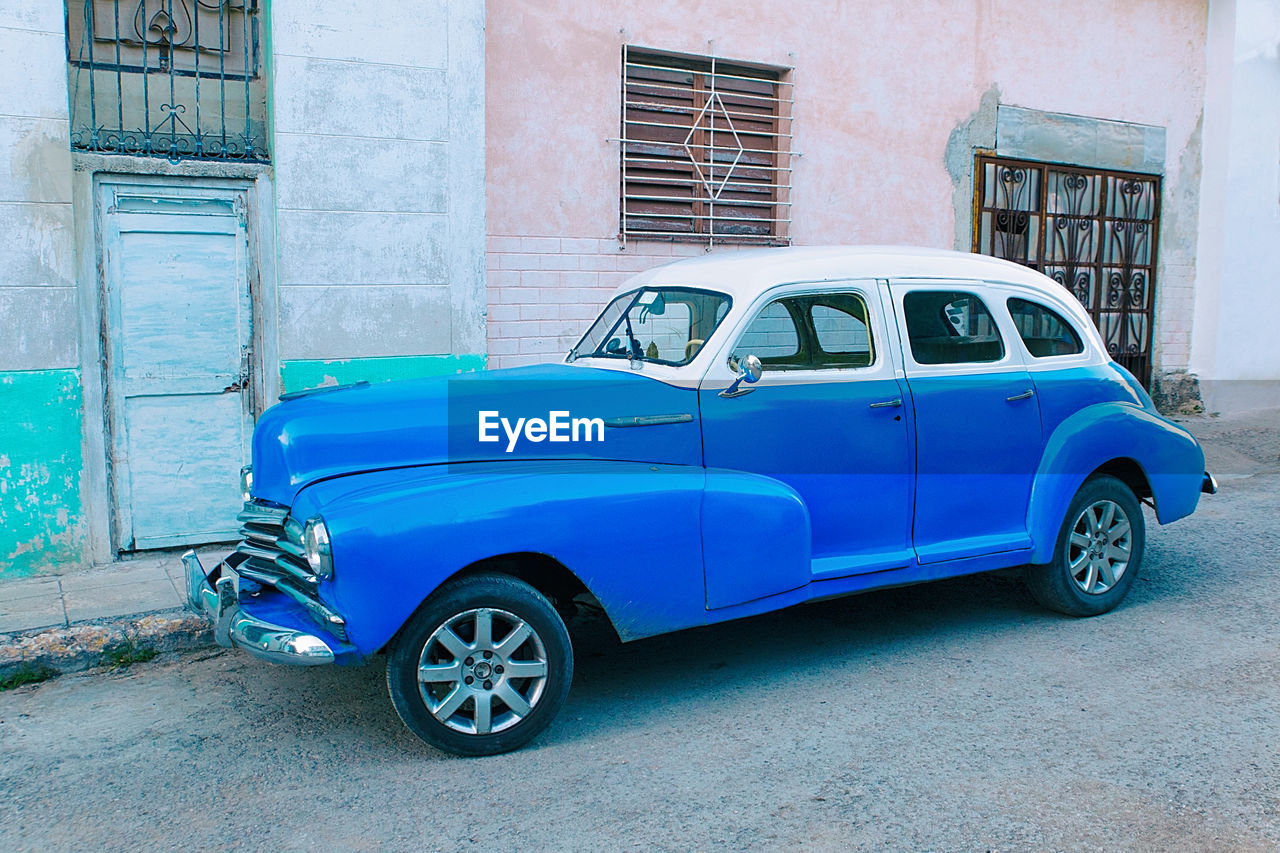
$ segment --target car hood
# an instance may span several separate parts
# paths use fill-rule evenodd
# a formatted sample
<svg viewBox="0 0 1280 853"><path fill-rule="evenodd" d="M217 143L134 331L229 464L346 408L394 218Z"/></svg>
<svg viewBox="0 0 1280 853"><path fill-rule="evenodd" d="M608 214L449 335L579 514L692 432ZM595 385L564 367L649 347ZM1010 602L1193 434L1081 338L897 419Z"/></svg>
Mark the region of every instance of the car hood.
<svg viewBox="0 0 1280 853"><path fill-rule="evenodd" d="M423 465L521 459L596 459L673 464L702 464L696 390L672 386L637 373L567 365L545 365L323 390L283 401L261 414L253 436L254 497L289 506L300 489L319 480L358 472ZM509 432L533 418L547 421L551 412L563 412L558 436L569 440L535 440L522 429L514 441ZM581 423L575 435L571 420L598 418L609 426ZM489 424L489 441L480 441L481 412Z"/></svg>

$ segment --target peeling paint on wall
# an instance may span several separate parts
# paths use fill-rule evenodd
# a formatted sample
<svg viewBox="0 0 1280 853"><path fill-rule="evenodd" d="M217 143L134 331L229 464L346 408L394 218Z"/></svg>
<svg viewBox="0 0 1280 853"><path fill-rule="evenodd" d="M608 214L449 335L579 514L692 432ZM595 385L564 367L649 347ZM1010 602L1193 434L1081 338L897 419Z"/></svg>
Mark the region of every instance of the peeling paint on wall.
<svg viewBox="0 0 1280 853"><path fill-rule="evenodd" d="M957 125L949 135L944 154L944 163L953 186L954 240L953 248L960 251L969 251L972 241L973 174L976 151L995 149L997 110L1001 94L999 86L993 83L983 94L975 111Z"/></svg>
<svg viewBox="0 0 1280 853"><path fill-rule="evenodd" d="M62 570L70 564L85 563L85 533L80 491L82 467L81 442L82 400L79 371L74 369L0 372L0 409L5 414L0 424L0 579L10 579Z"/></svg>
<svg viewBox="0 0 1280 853"><path fill-rule="evenodd" d="M997 109L997 151L1004 156L1015 156L1034 161L1079 164L1094 168L1157 174L1163 173L1167 144L1167 132L1164 127L1098 117L1072 115L1001 104Z"/></svg>
<svg viewBox="0 0 1280 853"><path fill-rule="evenodd" d="M71 203L71 160L65 124L49 119L27 118L0 125L0 132L10 150L9 174L17 193L23 200L50 203Z"/></svg>
<svg viewBox="0 0 1280 853"><path fill-rule="evenodd" d="M1167 163L1163 191L1158 251L1159 266L1155 292L1156 305L1155 338L1153 342L1155 386L1173 410L1199 403L1199 386L1193 375L1190 382L1185 379L1190 360L1192 323L1195 309L1196 263L1203 157L1202 139L1204 116L1202 111L1175 164Z"/></svg>
<svg viewBox="0 0 1280 853"><path fill-rule="evenodd" d="M456 355L429 355L365 358L342 360L288 360L281 364L281 387L285 392L364 381L372 383L394 380L458 374L485 369L487 358L486 354L460 354Z"/></svg>

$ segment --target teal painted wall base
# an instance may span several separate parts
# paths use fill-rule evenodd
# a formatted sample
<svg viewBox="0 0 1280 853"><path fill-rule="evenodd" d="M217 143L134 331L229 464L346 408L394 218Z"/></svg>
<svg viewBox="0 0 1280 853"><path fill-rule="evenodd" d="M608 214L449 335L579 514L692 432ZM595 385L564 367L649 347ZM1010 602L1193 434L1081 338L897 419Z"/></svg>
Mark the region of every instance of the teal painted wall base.
<svg viewBox="0 0 1280 853"><path fill-rule="evenodd" d="M78 368L31 371L0 371L0 581L83 568L90 562L86 522L81 493L83 465L83 395ZM450 375L486 369L487 356L483 354L385 357L343 360L295 360L281 363L281 384L286 392L328 385Z"/></svg>
<svg viewBox="0 0 1280 853"><path fill-rule="evenodd" d="M87 563L86 528L81 499L83 402L79 372L75 369L0 372L0 496L0 581L79 567Z"/></svg>
<svg viewBox="0 0 1280 853"><path fill-rule="evenodd" d="M486 354L465 354L461 355L430 355L363 358L343 360L286 360L281 365L281 383L284 393L330 385L338 385L364 381L372 383L393 380L449 375L484 370L487 360Z"/></svg>

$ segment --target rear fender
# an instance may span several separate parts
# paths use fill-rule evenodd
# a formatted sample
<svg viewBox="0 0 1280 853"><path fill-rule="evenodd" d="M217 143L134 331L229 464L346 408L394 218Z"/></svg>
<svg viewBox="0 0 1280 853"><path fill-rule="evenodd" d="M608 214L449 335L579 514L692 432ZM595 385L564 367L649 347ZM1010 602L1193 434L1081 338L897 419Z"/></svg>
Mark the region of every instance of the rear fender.
<svg viewBox="0 0 1280 853"><path fill-rule="evenodd" d="M1166 524L1190 514L1198 503L1204 468L1203 451L1190 433L1154 412L1127 403L1109 402L1086 407L1062 421L1049 439L1033 484L1027 525L1033 541L1032 563L1046 563L1051 560L1059 531L1069 505L1081 485L1094 472L1111 461L1129 458L1139 466L1149 483L1159 523Z"/></svg>

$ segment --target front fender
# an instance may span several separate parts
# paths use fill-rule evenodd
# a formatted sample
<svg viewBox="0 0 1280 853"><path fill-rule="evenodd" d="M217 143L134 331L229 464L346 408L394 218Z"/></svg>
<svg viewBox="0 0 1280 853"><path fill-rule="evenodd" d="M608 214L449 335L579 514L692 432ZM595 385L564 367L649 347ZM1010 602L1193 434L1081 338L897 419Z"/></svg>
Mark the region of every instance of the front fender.
<svg viewBox="0 0 1280 853"><path fill-rule="evenodd" d="M1084 408L1063 420L1049 438L1033 484L1027 525L1033 540L1032 563L1046 563L1052 558L1057 536L1071 500L1089 475L1111 461L1129 459L1139 466L1150 484L1158 521L1163 525L1190 514L1197 506L1204 469L1203 452L1191 433L1151 411L1121 402L1105 402Z"/></svg>
<svg viewBox="0 0 1280 853"><path fill-rule="evenodd" d="M346 618L351 639L363 656L382 649L427 596L458 570L489 557L518 552L546 553L568 567L601 602L622 639L632 639L705 622L699 512L706 474L700 467L604 461L523 462L444 465L358 474L314 484L300 492L293 511L297 518L322 513L332 539L334 578L321 585L321 596Z"/></svg>

